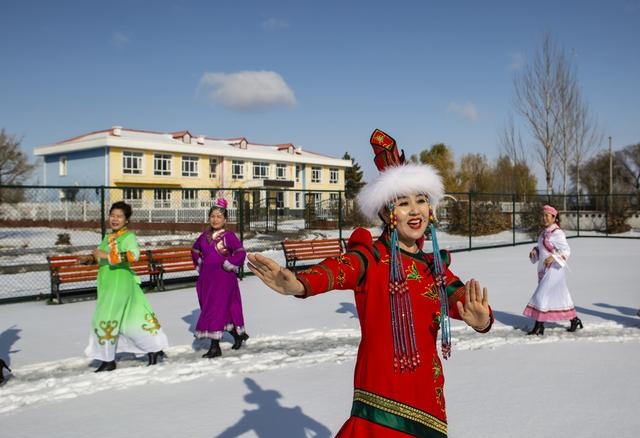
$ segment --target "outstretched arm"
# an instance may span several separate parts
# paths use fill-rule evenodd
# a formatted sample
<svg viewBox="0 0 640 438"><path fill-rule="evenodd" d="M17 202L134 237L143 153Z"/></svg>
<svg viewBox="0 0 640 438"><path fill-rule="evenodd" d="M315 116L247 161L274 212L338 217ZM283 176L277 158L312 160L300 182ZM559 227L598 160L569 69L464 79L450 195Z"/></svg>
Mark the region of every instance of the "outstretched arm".
<svg viewBox="0 0 640 438"><path fill-rule="evenodd" d="M280 294L287 295L305 295L305 290L303 284L298 280L293 272L281 266L274 260L259 254L254 253L247 255L249 269L269 287Z"/></svg>
<svg viewBox="0 0 640 438"><path fill-rule="evenodd" d="M475 330L479 332L485 332L489 330L493 322L493 318L491 312L488 302L488 288L482 289L479 282L474 279L470 279L465 285L465 297L464 302L460 301L457 302L458 311L462 319Z"/></svg>

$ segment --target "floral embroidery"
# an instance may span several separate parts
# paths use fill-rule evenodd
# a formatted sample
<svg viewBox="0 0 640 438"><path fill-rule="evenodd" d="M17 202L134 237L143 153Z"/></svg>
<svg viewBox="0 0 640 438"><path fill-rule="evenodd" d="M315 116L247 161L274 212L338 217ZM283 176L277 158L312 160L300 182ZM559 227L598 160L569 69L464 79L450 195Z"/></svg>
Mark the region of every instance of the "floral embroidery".
<svg viewBox="0 0 640 438"><path fill-rule="evenodd" d="M422 296L432 300L438 300L439 294L436 285L432 283L428 287L425 291L421 294Z"/></svg>
<svg viewBox="0 0 640 438"><path fill-rule="evenodd" d="M118 332L114 333L118 326L118 321L115 320L111 321L100 321L99 326L105 334L100 335L98 327L94 329L96 335L98 339L98 344L103 345L109 341L113 346L117 337L117 333Z"/></svg>
<svg viewBox="0 0 640 438"><path fill-rule="evenodd" d="M407 268L407 274L406 279L409 280L420 280L423 278L420 274L415 262L413 260L411 264L412 265Z"/></svg>
<svg viewBox="0 0 640 438"><path fill-rule="evenodd" d="M436 399L439 406L443 413L444 411L445 413L445 404L443 388L441 386L435 388Z"/></svg>
<svg viewBox="0 0 640 438"><path fill-rule="evenodd" d="M338 274L336 278L337 281L340 287L343 287L345 282L346 276L344 272L340 267L338 270Z"/></svg>
<svg viewBox="0 0 640 438"><path fill-rule="evenodd" d="M344 255L341 255L336 258L338 262L347 266L352 270L355 270L354 266L352 264L350 259Z"/></svg>
<svg viewBox="0 0 640 438"><path fill-rule="evenodd" d="M442 370L441 365L438 360L434 355L433 360L433 364L434 382L439 377L442 375Z"/></svg>
<svg viewBox="0 0 640 438"><path fill-rule="evenodd" d="M150 324L146 324L146 323L142 325L142 329L148 332L152 335L157 335L158 331L161 327L155 313L150 313L145 316L145 320Z"/></svg>

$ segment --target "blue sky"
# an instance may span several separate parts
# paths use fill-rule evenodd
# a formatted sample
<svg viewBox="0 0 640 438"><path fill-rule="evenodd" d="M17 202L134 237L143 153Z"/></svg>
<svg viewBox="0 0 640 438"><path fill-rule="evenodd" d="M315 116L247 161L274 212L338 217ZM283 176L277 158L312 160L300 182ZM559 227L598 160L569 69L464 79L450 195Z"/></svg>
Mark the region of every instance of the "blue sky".
<svg viewBox="0 0 640 438"><path fill-rule="evenodd" d="M188 129L192 134L220 138L243 136L256 143L292 143L312 151L339 157L348 151L364 169L367 179L375 173L368 138L375 127L395 137L409 156L440 142L449 145L457 161L464 153L483 153L492 160L500 153L499 136L513 108L513 78L518 69L531 60L547 31L573 60L584 97L606 136L611 136L614 150L640 141L640 0L580 1L366 1L302 0L292 1L149 0L75 1L24 0L5 3L0 10L0 128L21 138L24 151L80 134L117 125L128 128L168 132Z"/></svg>

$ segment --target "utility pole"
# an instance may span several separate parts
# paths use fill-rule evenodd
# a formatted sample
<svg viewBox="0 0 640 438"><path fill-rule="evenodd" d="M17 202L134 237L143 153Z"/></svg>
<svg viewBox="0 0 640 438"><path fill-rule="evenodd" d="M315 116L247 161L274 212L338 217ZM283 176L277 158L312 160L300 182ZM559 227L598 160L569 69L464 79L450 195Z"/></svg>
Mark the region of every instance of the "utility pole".
<svg viewBox="0 0 640 438"><path fill-rule="evenodd" d="M612 145L612 137L610 136L608 137L609 141L609 195L611 196L613 193L613 166Z"/></svg>

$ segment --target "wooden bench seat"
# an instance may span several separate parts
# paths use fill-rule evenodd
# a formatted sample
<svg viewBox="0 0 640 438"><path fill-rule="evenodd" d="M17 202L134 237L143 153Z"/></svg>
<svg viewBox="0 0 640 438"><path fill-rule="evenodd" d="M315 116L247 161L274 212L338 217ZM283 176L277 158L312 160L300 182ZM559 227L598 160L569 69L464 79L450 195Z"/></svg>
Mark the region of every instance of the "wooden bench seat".
<svg viewBox="0 0 640 438"><path fill-rule="evenodd" d="M329 238L325 239L301 240L285 240L281 242L285 257L287 269L295 270L298 261L311 260L318 260L341 255L343 252L343 247L341 239L337 238Z"/></svg>
<svg viewBox="0 0 640 438"><path fill-rule="evenodd" d="M65 292L60 290L61 285L70 283L91 282L96 281L99 268L98 264L85 265L79 263L79 258L91 254L67 254L63 255L51 255L47 256L49 267L51 287L51 295L48 302L62 304L62 296ZM138 261L130 263L131 269L139 276L149 275L149 284L153 287L157 286L160 272L151 263L149 256L149 250L143 252L142 250Z"/></svg>
<svg viewBox="0 0 640 438"><path fill-rule="evenodd" d="M165 290L165 279L164 274L169 273L193 271L194 276L197 275L193 263L191 255L191 247L175 247L171 248L161 248L148 250L151 264L158 273L158 290Z"/></svg>

